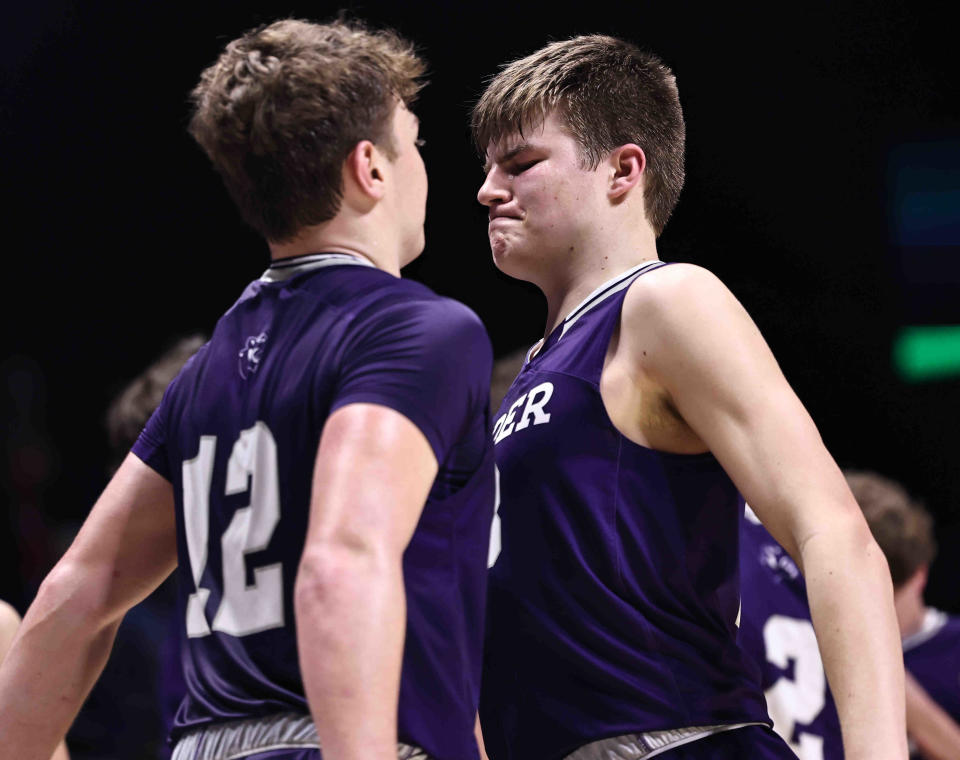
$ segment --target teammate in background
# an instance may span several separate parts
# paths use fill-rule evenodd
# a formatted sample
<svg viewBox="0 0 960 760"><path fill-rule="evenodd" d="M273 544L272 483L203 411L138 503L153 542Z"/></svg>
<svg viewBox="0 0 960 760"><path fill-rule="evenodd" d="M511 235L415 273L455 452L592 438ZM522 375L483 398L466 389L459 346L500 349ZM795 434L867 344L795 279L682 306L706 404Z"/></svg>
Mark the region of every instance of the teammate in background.
<svg viewBox="0 0 960 760"><path fill-rule="evenodd" d="M491 570L481 718L487 750L492 760L661 756L667 758L794 757L772 730L750 663L735 641L739 596L737 542L744 495L804 572L823 657L838 701L848 760L906 757L902 669L889 571L839 471L752 321L725 287L701 267L660 263L655 244L679 196L683 175L684 125L673 75L657 58L617 39L590 35L552 44L506 67L493 79L473 111L473 133L487 173L477 199L489 208L489 237L495 263L504 273L539 285L548 302L546 329L500 408L493 430L501 485L502 552Z"/></svg>
<svg viewBox="0 0 960 760"><path fill-rule="evenodd" d="M2 663L10 647L21 622L19 615L13 607L5 602L0 601L0 663ZM54 751L51 760L69 760L70 757L65 743L61 741Z"/></svg>
<svg viewBox="0 0 960 760"><path fill-rule="evenodd" d="M208 340L207 336L198 334L179 339L121 391L108 408L106 419L108 438L114 457L112 471L117 470L160 403L167 388L190 358L197 353ZM158 720L166 737L173 729L176 712L186 692L181 655L183 634L180 622L175 615L170 616L157 652L158 674L154 696L159 708ZM167 612L176 606L175 591L171 578L159 587L153 596L163 593L162 610ZM161 752L163 757L169 757L170 750L165 746Z"/></svg>
<svg viewBox="0 0 960 760"><path fill-rule="evenodd" d="M254 31L230 43L196 88L191 132L212 159L246 220L267 239L273 263L219 321L208 344L189 361L92 511L71 548L45 581L0 672L0 729L4 756L27 760L48 756L101 669L122 614L159 584L180 560L179 619L184 627L187 694L175 719L176 760L319 758L338 760L431 757L441 760L471 760L477 756L474 728L494 477L488 408L491 349L481 323L468 309L398 276L400 268L421 253L427 182L411 105L424 67L409 44L390 32L372 32L340 22L319 25L287 19Z"/></svg>
<svg viewBox="0 0 960 760"><path fill-rule="evenodd" d="M929 697L950 716L954 730L952 743L936 742L936 734L914 730L918 722L916 716L919 708L908 703L908 730L924 757L934 757L935 746L952 746L949 757L960 758L960 670L960 618L926 606L923 596L930 564L936 553L931 516L922 506L912 499L902 486L873 472L846 471L846 478L874 536L887 558L894 586L894 598L902 641L905 666Z"/></svg>
<svg viewBox="0 0 960 760"><path fill-rule="evenodd" d="M105 668L70 727L67 738L74 760L99 760L105 757L169 757L172 749L164 742L173 726L174 716L186 690L180 658L182 625L176 615L176 584L172 575L123 618ZM110 476L116 472L161 400L166 389L185 364L206 342L206 336L195 335L180 339L153 362L115 397L108 409L105 420L111 452ZM130 688L131 678L136 680L137 688Z"/></svg>
<svg viewBox="0 0 960 760"><path fill-rule="evenodd" d="M738 636L741 646L760 665L762 686L774 730L787 742L800 760L844 760L839 716L827 683L810 613L805 582L796 563L764 527L751 509L747 506L740 536L741 613Z"/></svg>
<svg viewBox="0 0 960 760"><path fill-rule="evenodd" d="M106 428L113 458L111 465L111 474L117 470L136 441L149 419L160 404L167 388L186 363L207 341L207 336L196 334L179 339L126 386L112 401L106 413Z"/></svg>
<svg viewBox="0 0 960 760"><path fill-rule="evenodd" d="M805 583L794 562L747 507L740 543L742 599L742 615L738 633L743 648L759 662L768 709L777 731L802 760L843 760L843 751L836 707L825 678L807 603ZM907 620L922 617L922 599L903 600L906 589L896 581L912 567L916 573L932 559L933 541L929 518L896 483L869 473L846 472L846 478L876 538L887 557L897 589L895 597L901 631ZM906 681L907 733L927 760L960 760L960 725L937 704L910 673L908 654ZM953 650L940 660L936 676L949 687L951 665L956 676L957 644L954 638ZM910 635L904 641L905 648L910 644Z"/></svg>

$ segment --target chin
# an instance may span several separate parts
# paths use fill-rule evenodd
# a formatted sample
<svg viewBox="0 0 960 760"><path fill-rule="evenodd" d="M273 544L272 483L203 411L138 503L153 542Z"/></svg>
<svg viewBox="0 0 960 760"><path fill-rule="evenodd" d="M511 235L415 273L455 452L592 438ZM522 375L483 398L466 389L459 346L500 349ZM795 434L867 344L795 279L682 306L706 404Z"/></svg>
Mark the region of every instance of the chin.
<svg viewBox="0 0 960 760"><path fill-rule="evenodd" d="M527 267L523 267L523 258L516 249L512 249L502 245L494 245L491 240L491 249L493 262L497 269L512 278L521 280L530 281L531 277Z"/></svg>
<svg viewBox="0 0 960 760"><path fill-rule="evenodd" d="M421 234L418 240L413 244L406 248L400 260L400 268L404 267L419 257L423 252L425 248L425 238L423 234Z"/></svg>

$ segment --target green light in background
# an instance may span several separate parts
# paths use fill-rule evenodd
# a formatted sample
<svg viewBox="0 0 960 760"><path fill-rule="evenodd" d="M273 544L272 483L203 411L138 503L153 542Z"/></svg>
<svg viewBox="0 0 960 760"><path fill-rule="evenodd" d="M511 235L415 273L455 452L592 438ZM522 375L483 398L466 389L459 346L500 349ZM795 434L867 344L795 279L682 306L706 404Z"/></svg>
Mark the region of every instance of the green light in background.
<svg viewBox="0 0 960 760"><path fill-rule="evenodd" d="M893 348L893 362L902 378L911 382L940 379L960 374L960 325L945 325L943 326L913 326L903 328L895 338Z"/></svg>

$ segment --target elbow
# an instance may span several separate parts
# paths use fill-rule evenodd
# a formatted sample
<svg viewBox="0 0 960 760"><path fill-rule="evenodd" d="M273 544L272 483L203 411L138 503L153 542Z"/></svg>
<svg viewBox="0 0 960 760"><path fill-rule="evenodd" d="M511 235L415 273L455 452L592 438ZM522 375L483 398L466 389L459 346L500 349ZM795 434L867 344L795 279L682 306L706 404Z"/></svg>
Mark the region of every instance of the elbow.
<svg viewBox="0 0 960 760"><path fill-rule="evenodd" d="M109 603L109 595L104 585L99 584L88 568L66 560L61 560L51 571L41 584L31 608L42 620L55 619L72 628L81 628L94 632L107 628L121 618L124 611L113 609Z"/></svg>
<svg viewBox="0 0 960 760"><path fill-rule="evenodd" d="M873 536L861 512L851 510L831 521L829 530L819 530L806 538L801 545L800 551L804 568L815 565L821 567L839 562L850 568L857 568L857 572L866 573L884 582L892 588L889 569L885 556Z"/></svg>
<svg viewBox="0 0 960 760"><path fill-rule="evenodd" d="M319 543L305 549L300 562L294 588L294 606L297 614L314 613L335 608L340 604L348 604L360 594L368 592L382 583L389 582L393 575L402 575L401 555L395 555L386 547L363 541L332 541Z"/></svg>

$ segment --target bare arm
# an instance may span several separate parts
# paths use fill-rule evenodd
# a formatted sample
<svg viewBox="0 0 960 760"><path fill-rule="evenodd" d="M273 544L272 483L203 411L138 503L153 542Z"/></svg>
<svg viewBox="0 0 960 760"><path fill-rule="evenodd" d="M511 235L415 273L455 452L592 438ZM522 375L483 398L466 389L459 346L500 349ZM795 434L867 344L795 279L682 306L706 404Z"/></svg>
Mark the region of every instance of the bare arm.
<svg viewBox="0 0 960 760"><path fill-rule="evenodd" d="M398 696L406 620L402 555L411 538L438 469L433 450L419 429L403 415L386 407L370 404L350 404L333 413L324 427L316 460L309 529L295 587L298 651L307 696L326 760L396 760Z"/></svg>
<svg viewBox="0 0 960 760"><path fill-rule="evenodd" d="M713 275L696 267L676 264L636 281L625 300L623 336L637 370L664 389L684 420L714 454L771 533L785 547L804 572L812 616L824 664L839 710L847 759L906 758L902 658L887 565L841 475L805 409L787 383L755 325L730 292Z"/></svg>
<svg viewBox="0 0 960 760"><path fill-rule="evenodd" d="M0 669L0 729L5 753L20 760L49 760L105 664L124 612L147 596L176 566L175 519L171 484L134 456L130 454L97 502L69 550L44 581L21 626Z"/></svg>
<svg viewBox="0 0 960 760"><path fill-rule="evenodd" d="M485 744L483 739L481 723L480 722L479 715L477 715L474 731L479 753L480 760L490 760L485 749Z"/></svg>
<svg viewBox="0 0 960 760"><path fill-rule="evenodd" d="M906 717L908 734L921 750L923 757L929 760L960 760L960 726L932 699L908 671L905 675L906 693Z"/></svg>
<svg viewBox="0 0 960 760"><path fill-rule="evenodd" d="M0 601L0 663L2 663L12 643L21 622L19 615L13 607L4 602ZM50 760L69 760L69 754L65 742L61 741L56 748Z"/></svg>

